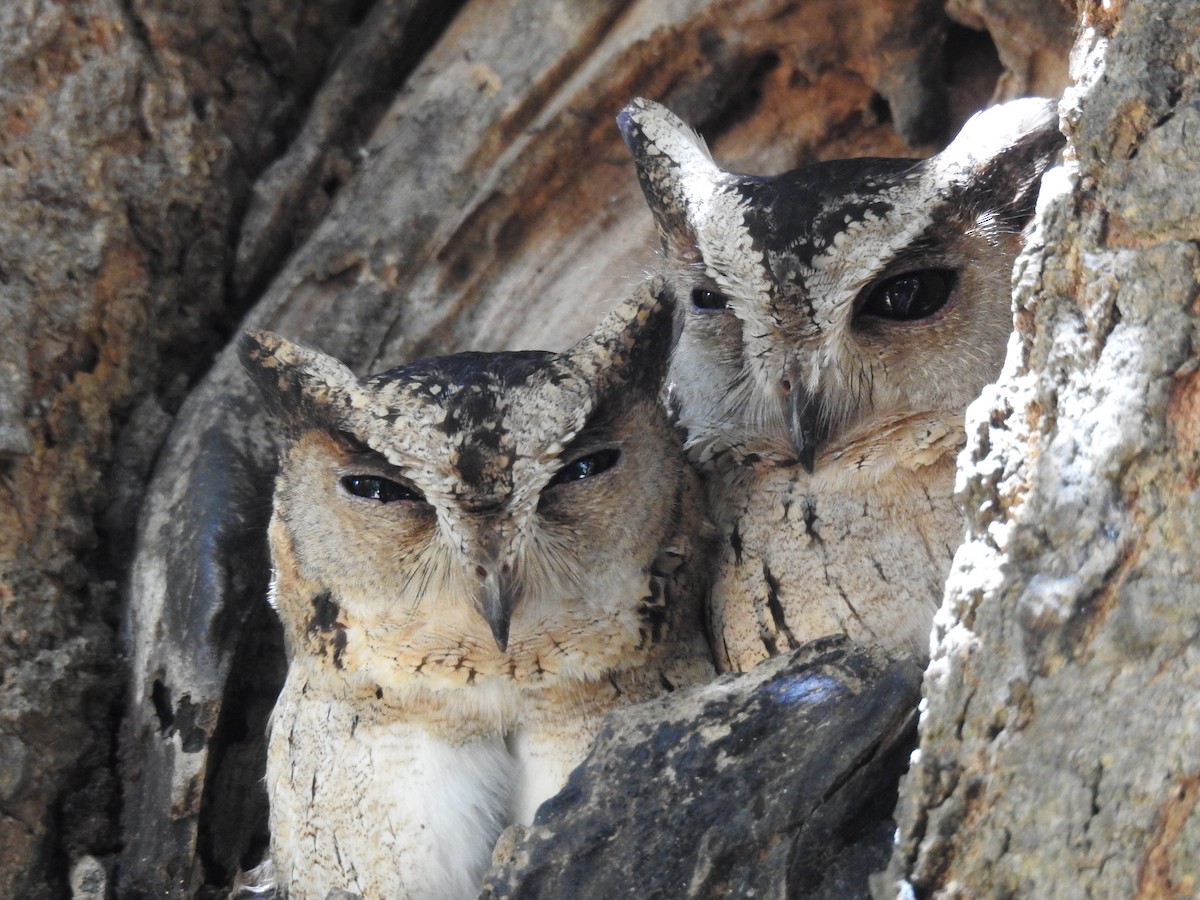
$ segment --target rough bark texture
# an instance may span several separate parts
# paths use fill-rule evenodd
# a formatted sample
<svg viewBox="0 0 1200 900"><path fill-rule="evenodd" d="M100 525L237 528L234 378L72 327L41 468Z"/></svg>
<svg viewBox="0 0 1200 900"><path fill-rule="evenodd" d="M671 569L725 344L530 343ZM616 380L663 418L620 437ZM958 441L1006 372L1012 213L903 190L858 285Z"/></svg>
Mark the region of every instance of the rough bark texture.
<svg viewBox="0 0 1200 900"><path fill-rule="evenodd" d="M299 16L285 3L129 4L106 0L65 4L35 1L0 5L0 388L0 868L0 896L61 896L66 888L68 858L82 851L111 852L120 844L110 819L119 799L113 783L114 729L123 680L117 666L117 583L124 578L137 506L157 449L190 379L204 370L206 356L223 341L228 300L225 290L241 198L313 88L329 52L353 21L356 4L343 1Z"/></svg>
<svg viewBox="0 0 1200 900"><path fill-rule="evenodd" d="M919 756L902 789L900 845L875 895L917 897L1191 897L1200 885L1200 666L1196 665L1200 630L1200 522L1200 171L1194 141L1200 122L1200 3L1089 4L1072 60L1073 85L1063 103L1069 162L1044 184L1037 237L1017 264L1017 331L1001 381L972 408L960 482L969 522L968 540L957 555L936 630L937 648L927 674Z"/></svg>
<svg viewBox="0 0 1200 900"><path fill-rule="evenodd" d="M266 577L261 534L270 488L271 438L229 353L215 353L243 321L309 340L365 369L448 349L564 345L591 327L652 259L653 229L611 117L634 94L661 99L701 127L723 164L764 173L838 155L924 155L990 96L1060 92L1070 20L1057 5L1017 0L755 0L607 0L603 2L384 0L91 0L0 3L0 450L0 897L105 897L119 853L120 896L183 896L222 885L261 849L261 733L282 670L277 635L261 596ZM124 717L119 775L115 726Z"/></svg>
<svg viewBox="0 0 1200 900"><path fill-rule="evenodd" d="M969 28L987 32L993 37L1003 70L996 85L996 99L1010 99L1027 95L1042 96L1058 96L1062 91L1054 87L1065 84L1067 76L1067 58L1063 51L1063 37L1071 32L1075 17L1072 4L1051 2L1047 0L948 0L945 11L954 20Z"/></svg>
<svg viewBox="0 0 1200 900"><path fill-rule="evenodd" d="M502 841L480 900L732 897L839 899L865 896L867 876L885 864L894 834L888 814L894 801L896 779L908 760L921 673L914 663L887 662L836 638L807 645L795 653L765 662L745 676L725 676L703 687L611 715L586 763L575 772L564 791L542 806L532 829L515 828Z"/></svg>

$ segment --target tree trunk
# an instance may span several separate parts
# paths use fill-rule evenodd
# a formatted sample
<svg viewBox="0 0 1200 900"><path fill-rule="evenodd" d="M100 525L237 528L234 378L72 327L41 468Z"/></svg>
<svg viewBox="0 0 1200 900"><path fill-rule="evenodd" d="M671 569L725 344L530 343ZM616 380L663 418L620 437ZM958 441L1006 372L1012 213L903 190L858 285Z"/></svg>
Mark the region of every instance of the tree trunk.
<svg viewBox="0 0 1200 900"><path fill-rule="evenodd" d="M0 6L0 369L0 831L0 897L60 897L66 892L68 861L84 851L110 855L121 845L111 817L120 799L115 784L114 734L126 679L117 658L118 585L127 578L133 522L158 447L191 380L202 374L209 354L224 341L240 306L226 292L237 224L249 185L278 148L320 77L325 60L353 23L361 3L331 2L302 16L273 2L153 3L105 0L66 3L32 0Z"/></svg>
<svg viewBox="0 0 1200 900"><path fill-rule="evenodd" d="M968 539L957 555L936 629L936 649L925 679L919 755L902 789L900 842L877 897L1192 897L1200 879L1200 668L1196 661L1200 620L1200 274L1200 189L1194 133L1200 124L1199 3L1088 4L1072 60L1073 85L1063 101L1068 163L1044 183L1036 235L1016 266L1016 334L1001 381L971 408L959 480L968 518Z"/></svg>

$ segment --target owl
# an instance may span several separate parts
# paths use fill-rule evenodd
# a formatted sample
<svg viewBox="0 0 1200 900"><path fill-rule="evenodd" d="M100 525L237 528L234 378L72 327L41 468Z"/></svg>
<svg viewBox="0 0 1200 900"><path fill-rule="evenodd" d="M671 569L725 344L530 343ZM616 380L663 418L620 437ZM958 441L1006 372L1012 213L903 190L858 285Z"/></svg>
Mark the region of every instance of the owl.
<svg viewBox="0 0 1200 900"><path fill-rule="evenodd" d="M699 136L663 106L639 98L617 117L662 240L664 275L677 291L676 341L668 374L670 401L686 434L687 452L704 476L720 541L709 616L718 664L723 670L741 670L820 635L843 632L857 642L925 659L932 621L964 525L952 495L956 452L964 442L963 409L999 373L1011 328L1011 273L1044 171L1062 146L1053 102L1037 99L1016 101L976 114L943 152L923 161L877 158L823 162L771 177L741 175L717 167Z"/></svg>
<svg viewBox="0 0 1200 900"><path fill-rule="evenodd" d="M700 483L684 459L679 435L659 402L672 333L673 294L660 282L648 282L568 352L465 353L415 362L360 381L339 361L266 332L247 332L240 341L241 358L282 430L283 444L269 533L273 572L269 598L283 626L290 667L270 722L267 772L271 856L278 892L294 900L322 900L335 888L375 900L475 897L497 836L509 823L529 823L538 804L559 790L585 755L605 712L714 675L704 627L705 559L712 557Z"/></svg>

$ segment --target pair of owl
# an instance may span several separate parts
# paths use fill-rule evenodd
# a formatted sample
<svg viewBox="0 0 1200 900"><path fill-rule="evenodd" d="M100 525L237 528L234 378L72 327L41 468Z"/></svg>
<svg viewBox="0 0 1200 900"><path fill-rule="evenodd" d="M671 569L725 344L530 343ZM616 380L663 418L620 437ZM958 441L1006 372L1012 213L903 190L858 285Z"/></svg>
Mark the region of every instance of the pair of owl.
<svg viewBox="0 0 1200 900"><path fill-rule="evenodd" d="M740 670L822 634L845 633L857 641L925 657L933 613L962 527L951 489L965 406L999 370L1010 328L1010 273L1043 171L1061 145L1052 103L1031 99L976 115L945 151L929 160L865 159L817 164L775 177L748 177L719 169L696 134L663 107L637 99L617 118L663 241L665 268L567 352L466 353L415 362L360 381L337 360L260 331L242 338L242 357L285 435L269 537L274 569L270 598L283 624L291 663L270 726L268 773L272 861L279 892L295 900L321 900L335 887L375 899L473 897L499 832L511 822L526 822L583 759L606 711L727 670Z"/></svg>

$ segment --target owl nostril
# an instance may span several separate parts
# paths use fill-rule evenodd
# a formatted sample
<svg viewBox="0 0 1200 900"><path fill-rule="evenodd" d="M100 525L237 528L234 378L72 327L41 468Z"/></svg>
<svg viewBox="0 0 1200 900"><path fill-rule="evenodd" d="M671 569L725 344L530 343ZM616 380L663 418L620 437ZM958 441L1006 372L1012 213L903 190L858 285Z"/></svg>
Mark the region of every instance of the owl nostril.
<svg viewBox="0 0 1200 900"><path fill-rule="evenodd" d="M477 565L475 568L475 573L481 580L485 580L488 576L488 572L486 568L481 565Z"/></svg>
<svg viewBox="0 0 1200 900"><path fill-rule="evenodd" d="M786 394L790 394L792 389L792 384L790 380L785 378L781 380L780 384L782 391Z"/></svg>
<svg viewBox="0 0 1200 900"><path fill-rule="evenodd" d="M501 574L506 576L510 574L511 570L510 564L506 562L501 565L500 570Z"/></svg>

